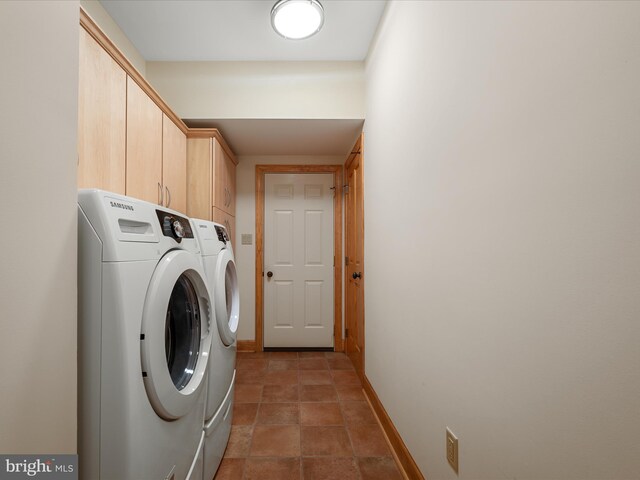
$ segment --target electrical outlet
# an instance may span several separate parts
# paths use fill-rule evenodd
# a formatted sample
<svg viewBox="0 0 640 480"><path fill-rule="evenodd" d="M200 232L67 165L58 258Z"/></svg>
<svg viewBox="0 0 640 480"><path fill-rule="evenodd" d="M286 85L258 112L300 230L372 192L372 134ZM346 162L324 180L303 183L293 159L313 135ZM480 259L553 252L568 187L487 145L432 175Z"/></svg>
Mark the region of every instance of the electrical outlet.
<svg viewBox="0 0 640 480"><path fill-rule="evenodd" d="M456 473L458 473L458 439L448 427L446 429L446 454L448 462Z"/></svg>

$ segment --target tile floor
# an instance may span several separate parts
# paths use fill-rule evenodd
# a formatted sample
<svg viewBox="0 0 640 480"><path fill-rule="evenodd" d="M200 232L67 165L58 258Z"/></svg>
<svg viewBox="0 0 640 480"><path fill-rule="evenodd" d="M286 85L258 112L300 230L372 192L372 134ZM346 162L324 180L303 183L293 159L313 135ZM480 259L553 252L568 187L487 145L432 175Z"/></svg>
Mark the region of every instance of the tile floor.
<svg viewBox="0 0 640 480"><path fill-rule="evenodd" d="M363 394L361 384L348 357L341 353L327 352L261 352L238 354L236 384L232 431L224 458L214 480L353 480L402 479L381 430Z"/></svg>

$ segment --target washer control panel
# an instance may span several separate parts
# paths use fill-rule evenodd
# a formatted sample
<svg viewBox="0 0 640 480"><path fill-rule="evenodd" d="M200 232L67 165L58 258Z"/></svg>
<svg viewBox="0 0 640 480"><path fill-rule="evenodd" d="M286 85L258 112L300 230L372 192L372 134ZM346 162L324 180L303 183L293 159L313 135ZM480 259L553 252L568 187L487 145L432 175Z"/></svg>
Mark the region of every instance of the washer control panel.
<svg viewBox="0 0 640 480"><path fill-rule="evenodd" d="M186 218L173 213L160 210L155 210L164 236L173 238L176 242L180 243L183 238L194 238L193 232L191 228L189 220Z"/></svg>

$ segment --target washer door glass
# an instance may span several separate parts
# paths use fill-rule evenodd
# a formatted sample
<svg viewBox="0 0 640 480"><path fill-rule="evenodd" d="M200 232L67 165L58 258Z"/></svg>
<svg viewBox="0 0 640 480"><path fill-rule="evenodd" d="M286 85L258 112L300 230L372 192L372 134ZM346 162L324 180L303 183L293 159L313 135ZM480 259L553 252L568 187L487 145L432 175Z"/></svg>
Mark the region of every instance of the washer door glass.
<svg viewBox="0 0 640 480"><path fill-rule="evenodd" d="M195 288L190 280L183 273L178 279L171 294L167 310L165 326L165 347L167 364L172 381L178 390L182 390L189 382L193 376L198 359L200 344L201 324L199 304Z"/></svg>
<svg viewBox="0 0 640 480"><path fill-rule="evenodd" d="M157 414L164 419L171 420L179 418L193 409L201 397L200 392L204 390L210 349L213 317L212 306L212 295L206 281L199 257L187 251L175 250L169 252L158 262L148 288L143 313L140 343L142 378L150 402Z"/></svg>

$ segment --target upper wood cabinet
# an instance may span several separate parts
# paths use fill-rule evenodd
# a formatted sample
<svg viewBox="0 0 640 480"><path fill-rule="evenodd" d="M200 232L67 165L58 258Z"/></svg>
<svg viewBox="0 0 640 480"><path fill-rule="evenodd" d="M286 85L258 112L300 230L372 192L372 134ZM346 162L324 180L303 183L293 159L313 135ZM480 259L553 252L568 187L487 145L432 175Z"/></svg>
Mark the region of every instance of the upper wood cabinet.
<svg viewBox="0 0 640 480"><path fill-rule="evenodd" d="M187 141L187 215L193 218L211 220L211 208L213 204L213 181L212 138L189 138Z"/></svg>
<svg viewBox="0 0 640 480"><path fill-rule="evenodd" d="M164 191L162 183L162 149L163 115L160 109L137 84L130 76L127 80L127 133L126 150L127 154L126 189L126 195L157 204L163 204Z"/></svg>
<svg viewBox="0 0 640 480"><path fill-rule="evenodd" d="M215 167L214 178L214 206L235 217L235 181L236 175L235 170L236 166L231 159L226 153L217 139L213 139L214 163Z"/></svg>
<svg viewBox="0 0 640 480"><path fill-rule="evenodd" d="M232 243L235 244L235 218L236 190L235 186L236 174L236 164L218 139L213 136L206 137L200 133L198 138L188 138L187 143L187 213L190 217L209 220L219 223L226 227Z"/></svg>
<svg viewBox="0 0 640 480"><path fill-rule="evenodd" d="M212 220L214 207L229 216L227 222L230 226L235 215L235 157L220 134L216 129L189 129L106 36L84 10L80 7L80 45L78 159L78 184L80 188L98 188L134 197L186 213L193 217Z"/></svg>
<svg viewBox="0 0 640 480"><path fill-rule="evenodd" d="M186 212L186 136L160 109L133 80L129 77L127 95L127 153L126 194L130 196L161 205L182 212Z"/></svg>
<svg viewBox="0 0 640 480"><path fill-rule="evenodd" d="M164 188L164 205L169 208L186 213L187 209L187 144L186 135L163 113L162 154L162 176Z"/></svg>
<svg viewBox="0 0 640 480"><path fill-rule="evenodd" d="M236 190L235 186L236 172L236 165L216 138L189 138L187 144L187 182L188 186L187 199L187 214L195 218L211 219L211 207L215 207L230 215L235 217L235 202Z"/></svg>
<svg viewBox="0 0 640 480"><path fill-rule="evenodd" d="M125 178L126 100L127 74L113 59L84 29L80 28L79 49L80 47L78 115L78 188L98 188L125 195Z"/></svg>

